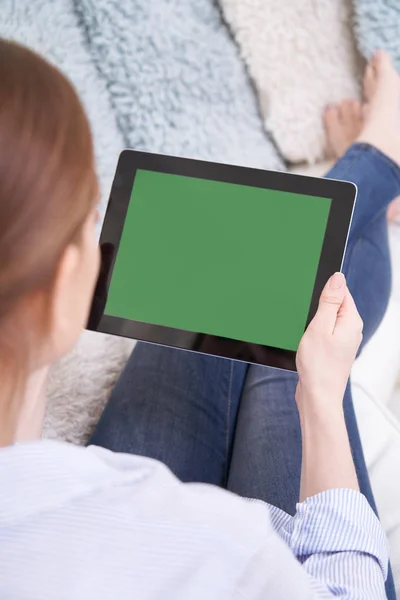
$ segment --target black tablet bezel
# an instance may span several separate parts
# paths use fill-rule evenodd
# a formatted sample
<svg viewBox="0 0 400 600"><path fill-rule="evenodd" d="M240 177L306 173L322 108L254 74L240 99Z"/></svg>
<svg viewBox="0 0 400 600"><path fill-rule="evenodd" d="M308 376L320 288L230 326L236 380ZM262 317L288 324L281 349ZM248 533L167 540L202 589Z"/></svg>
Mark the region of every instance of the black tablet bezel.
<svg viewBox="0 0 400 600"><path fill-rule="evenodd" d="M87 328L96 331L208 354L296 371L295 352L272 347L248 343L206 334L197 333L110 316L104 314L108 290L129 204L136 172L140 169L212 180L327 198L331 199L331 206L306 325L310 322L316 311L320 294L325 283L332 274L341 269L357 192L356 186L349 182L270 171L130 150L124 150L120 155L100 238L100 245L102 258L100 273L95 291Z"/></svg>

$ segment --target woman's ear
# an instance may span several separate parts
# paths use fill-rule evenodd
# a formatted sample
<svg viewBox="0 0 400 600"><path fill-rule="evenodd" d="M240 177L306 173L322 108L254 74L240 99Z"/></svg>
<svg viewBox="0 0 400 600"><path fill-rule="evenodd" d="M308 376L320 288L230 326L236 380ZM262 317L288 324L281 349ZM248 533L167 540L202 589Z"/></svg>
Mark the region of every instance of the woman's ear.
<svg viewBox="0 0 400 600"><path fill-rule="evenodd" d="M54 360L70 350L78 338L82 330L87 324L95 286L99 272L100 256L98 243L95 233L95 211L91 211L83 227L78 241L68 244L61 257L57 270L51 300L51 353L50 360Z"/></svg>
<svg viewBox="0 0 400 600"><path fill-rule="evenodd" d="M81 255L80 248L75 244L69 244L64 251L60 259L50 299L49 308L50 312L49 316L50 330L50 351L49 362L55 360L71 349L80 333L82 326L79 292L80 278L79 274L81 259Z"/></svg>

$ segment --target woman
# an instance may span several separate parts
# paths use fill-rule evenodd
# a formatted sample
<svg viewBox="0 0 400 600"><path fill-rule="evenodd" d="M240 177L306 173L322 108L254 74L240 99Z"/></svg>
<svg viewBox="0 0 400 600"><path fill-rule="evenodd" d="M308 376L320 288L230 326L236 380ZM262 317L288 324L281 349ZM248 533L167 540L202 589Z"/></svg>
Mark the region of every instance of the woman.
<svg viewBox="0 0 400 600"><path fill-rule="evenodd" d="M86 321L99 263L95 232L97 188L89 126L73 89L59 72L25 48L2 41L0 47L0 418L0 595L1 599L100 598L299 598L384 598L388 562L385 536L376 517L347 382L352 364L360 344L362 323L342 274L334 274L325 287L317 313L302 339L297 358L299 382L294 374L145 345L136 348L110 400L88 449L40 439L45 404L43 391L48 365L71 348ZM365 84L368 103L365 120L357 140L328 176L354 180L360 188L345 270L364 322L365 340L372 335L386 308L390 284L386 223L386 207L400 192L399 81L387 56L381 53L368 66ZM339 122L347 113L344 107L327 115L328 126L346 131ZM199 483L184 484L154 457L163 460L182 481L214 483L237 494ZM266 500L276 507L241 499L240 495ZM395 598L391 579L387 585L388 598ZM98 446L135 454L117 454Z"/></svg>

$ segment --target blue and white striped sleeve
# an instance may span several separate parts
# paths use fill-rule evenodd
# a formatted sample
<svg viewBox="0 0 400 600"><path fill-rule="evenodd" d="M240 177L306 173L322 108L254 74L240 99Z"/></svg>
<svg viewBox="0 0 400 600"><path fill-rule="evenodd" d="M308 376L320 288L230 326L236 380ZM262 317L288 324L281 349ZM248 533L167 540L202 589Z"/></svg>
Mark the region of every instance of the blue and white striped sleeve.
<svg viewBox="0 0 400 600"><path fill-rule="evenodd" d="M292 517L275 507L270 507L271 519L274 528L290 548L295 556L313 580L313 587L325 597L342 598L348 600L378 600L386 598L384 585L388 572L388 545L382 526L363 495L353 490L345 489L335 489L318 494L297 505L296 514Z"/></svg>

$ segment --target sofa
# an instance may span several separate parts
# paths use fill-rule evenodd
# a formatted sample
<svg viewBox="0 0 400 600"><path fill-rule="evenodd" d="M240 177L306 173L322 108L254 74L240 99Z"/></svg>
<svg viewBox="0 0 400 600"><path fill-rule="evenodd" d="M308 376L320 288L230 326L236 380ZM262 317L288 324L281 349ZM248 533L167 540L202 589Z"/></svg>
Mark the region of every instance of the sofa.
<svg viewBox="0 0 400 600"><path fill-rule="evenodd" d="M277 34L267 38L275 44L261 63L258 43L239 49L231 38L214 0L59 0L52 2L45 0L3 0L0 18L0 34L24 43L39 51L63 70L75 85L87 110L92 127L101 187L101 213L104 213L118 153L125 146L227 161L274 169L286 169L283 153L297 159L321 156L323 143L318 112L327 95L351 93L358 89L354 81L357 61L349 32L349 8L347 0L321 3L319 14L308 20L303 16L314 9L315 0L304 0L301 12L296 12L297 3L287 2L286 11L281 11L282 1L269 2L270 11L264 10L267 3L246 2L263 10L263 30L267 31L270 20ZM400 397L395 394L400 358L400 287L396 278L400 275L400 252L397 228L391 231L395 278L393 295L381 326L354 366L352 377L353 394L364 450L381 519L388 536L397 591L400 597L400 467ZM49 401L43 435L80 444L85 443L133 346L132 341L85 331L74 351L55 366L51 373L48 389ZM240 0L224 0L225 14L239 42L264 41L263 35L251 41L241 20ZM246 59L248 69L257 81L264 124L258 112L258 100L241 57ZM303 36L296 38L299 18L313 28L305 46ZM332 36L324 35L321 46L320 20L326 23L328 16ZM259 20L245 21L257 32L261 31ZM271 130L282 147L277 149L266 130ZM346 40L337 56L334 46L342 38ZM326 165L321 165L308 173L321 174ZM283 54L278 44L289 41ZM293 27L287 27L289 10ZM287 101L282 101L282 88Z"/></svg>

